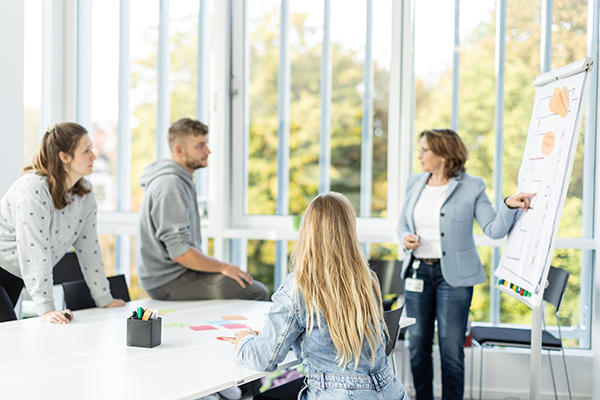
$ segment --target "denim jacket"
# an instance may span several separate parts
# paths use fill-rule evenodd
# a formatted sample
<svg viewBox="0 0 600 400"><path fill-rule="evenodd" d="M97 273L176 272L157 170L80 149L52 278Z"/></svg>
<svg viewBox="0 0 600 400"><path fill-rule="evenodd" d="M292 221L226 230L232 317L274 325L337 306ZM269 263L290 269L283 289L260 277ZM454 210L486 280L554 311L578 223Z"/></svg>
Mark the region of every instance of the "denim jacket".
<svg viewBox="0 0 600 400"><path fill-rule="evenodd" d="M321 328L316 322L311 333L307 335L307 319L302 295L294 287L294 277L291 273L272 297L273 302L264 326L258 336L248 335L239 342L237 354L238 360L255 370L274 371L285 358L291 348L302 363L306 374L305 385L299 394L297 399L378 399L395 400L408 399L403 387L391 367L385 354L385 332L378 344L374 364L372 364L368 342L364 341L361 356L355 371L353 361L347 365L345 369L338 365L336 358L337 353L325 320L321 317Z"/></svg>

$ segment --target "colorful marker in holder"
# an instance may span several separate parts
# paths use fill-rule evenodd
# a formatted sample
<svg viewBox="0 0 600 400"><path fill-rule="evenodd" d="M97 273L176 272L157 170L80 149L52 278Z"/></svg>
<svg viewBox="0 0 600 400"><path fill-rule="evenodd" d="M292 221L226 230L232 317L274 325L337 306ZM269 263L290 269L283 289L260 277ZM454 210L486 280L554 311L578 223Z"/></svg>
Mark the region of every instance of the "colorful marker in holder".
<svg viewBox="0 0 600 400"><path fill-rule="evenodd" d="M532 293L528 291L523 288L509 282L503 279L498 280L498 285L507 287L508 288L521 296L526 297L531 297Z"/></svg>

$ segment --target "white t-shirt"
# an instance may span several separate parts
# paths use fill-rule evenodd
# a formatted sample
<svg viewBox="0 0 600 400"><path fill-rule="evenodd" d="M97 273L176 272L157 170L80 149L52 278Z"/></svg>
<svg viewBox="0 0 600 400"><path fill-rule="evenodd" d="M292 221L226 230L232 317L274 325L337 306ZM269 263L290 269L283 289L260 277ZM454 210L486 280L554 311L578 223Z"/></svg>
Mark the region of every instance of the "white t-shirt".
<svg viewBox="0 0 600 400"><path fill-rule="evenodd" d="M416 232L420 237L420 246L414 250L413 254L415 258L423 258L436 259L441 258L442 253L440 241L440 228L439 221L440 211L448 188L448 184L440 186L432 186L426 185L421 194L416 204L413 212L413 216Z"/></svg>

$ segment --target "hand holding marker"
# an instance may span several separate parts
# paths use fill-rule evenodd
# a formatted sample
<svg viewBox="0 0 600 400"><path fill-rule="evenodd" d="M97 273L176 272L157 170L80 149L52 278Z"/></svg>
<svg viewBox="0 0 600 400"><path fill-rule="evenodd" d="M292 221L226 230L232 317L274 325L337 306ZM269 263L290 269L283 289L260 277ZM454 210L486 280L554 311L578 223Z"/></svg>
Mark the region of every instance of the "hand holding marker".
<svg viewBox="0 0 600 400"><path fill-rule="evenodd" d="M237 333L236 333L234 337L222 336L215 337L219 340L227 341L231 342L235 340L239 334L243 332L245 334L242 336L245 336L249 334L253 334L258 335L259 333L259 331L258 331L250 329L248 330L241 331Z"/></svg>

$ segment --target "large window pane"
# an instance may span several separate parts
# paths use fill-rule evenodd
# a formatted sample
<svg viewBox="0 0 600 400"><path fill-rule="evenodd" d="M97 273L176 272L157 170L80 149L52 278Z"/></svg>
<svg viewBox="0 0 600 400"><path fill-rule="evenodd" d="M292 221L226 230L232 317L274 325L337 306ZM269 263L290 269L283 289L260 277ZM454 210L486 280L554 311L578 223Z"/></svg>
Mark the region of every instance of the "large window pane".
<svg viewBox="0 0 600 400"><path fill-rule="evenodd" d="M466 168L469 173L482 177L488 186L488 197L493 198L492 189L494 157L495 148L494 143L495 132L494 128L495 86L495 77L494 54L496 29L495 12L496 1L492 0L469 0L460 2L460 59L459 70L460 74L459 83L459 128L458 133L465 142L469 151L469 157Z"/></svg>
<svg viewBox="0 0 600 400"><path fill-rule="evenodd" d="M159 7L159 0L131 0L131 55L132 89L130 94L131 110L130 122L132 138L132 200L131 207L132 211L138 211L144 192L137 182L145 167L156 158L156 146L155 135L157 104L157 62ZM167 131L161 134L167 135Z"/></svg>
<svg viewBox="0 0 600 400"><path fill-rule="evenodd" d="M365 87L363 80L366 42L366 15L367 5L365 0L332 1L331 12L332 71L331 138L331 190L345 194L353 205L360 216L360 178L363 104L362 99Z"/></svg>
<svg viewBox="0 0 600 400"><path fill-rule="evenodd" d="M131 236L130 239L131 258L129 272L130 272L129 287L131 300L135 300L149 297L145 290L142 287L138 275L135 261L136 249L136 240L135 236Z"/></svg>
<svg viewBox="0 0 600 400"><path fill-rule="evenodd" d="M248 170L243 172L248 174L248 186L246 200L248 214L274 214L277 195L277 137L278 117L277 113L278 95L278 79L280 35L280 1L272 0L253 0L247 2L249 52L246 64L249 68L248 98L249 142L244 144L248 149Z"/></svg>
<svg viewBox="0 0 600 400"><path fill-rule="evenodd" d="M170 3L171 62L171 118L173 122L181 117L195 118L196 112L197 86L197 62L198 40L198 22L199 0L178 0Z"/></svg>
<svg viewBox="0 0 600 400"><path fill-rule="evenodd" d="M23 94L24 108L24 166L31 165L34 156L39 146L41 129L40 124L42 76L42 0L25 0L24 43L24 90Z"/></svg>
<svg viewBox="0 0 600 400"><path fill-rule="evenodd" d="M320 104L320 76L323 28L323 2L319 0L310 1L292 1L290 5L291 17L290 38L291 60L290 126L290 162L289 213L293 215L301 215L314 197L318 193L319 175L318 165L319 157L319 135L321 111Z"/></svg>
<svg viewBox="0 0 600 400"><path fill-rule="evenodd" d="M373 179L372 195L371 216L385 218L387 214L387 171L388 149L389 85L392 49L392 5L391 0L374 1L373 8L373 41L372 45L374 80L373 91L373 169L372 173Z"/></svg>
<svg viewBox="0 0 600 400"><path fill-rule="evenodd" d="M92 138L97 159L94 164L94 172L89 178L93 185L99 211L108 212L116 210L116 190L117 138L119 73L119 29L107 29L107 26L119 27L119 0L108 0L92 3L92 45L91 98Z"/></svg>
<svg viewBox="0 0 600 400"><path fill-rule="evenodd" d="M414 85L415 110L414 133L417 135L425 129L444 127L450 127L452 92L452 71L454 40L454 2L445 0L424 0L415 3ZM418 158L413 157L415 172L420 172ZM418 140L415 140L415 146L418 147Z"/></svg>
<svg viewBox="0 0 600 400"><path fill-rule="evenodd" d="M518 174L526 142L535 94L533 83L535 79L540 73L540 23L541 1L515 0L507 3L505 80L504 141L503 174L503 186L504 194L513 194L517 192Z"/></svg>
<svg viewBox="0 0 600 400"><path fill-rule="evenodd" d="M398 259L398 245L395 243L370 243L370 259L379 260L393 260Z"/></svg>
<svg viewBox="0 0 600 400"><path fill-rule="evenodd" d="M552 68L555 69L586 57L587 47L587 30L588 12L587 0L568 0L554 3L553 11L552 40ZM568 237L582 237L582 204L583 182L583 163L585 120L584 116L581 133L578 143L572 172L559 231L559 236Z"/></svg>
<svg viewBox="0 0 600 400"><path fill-rule="evenodd" d="M488 247L478 247L477 249L484 268L485 276L488 277L484 283L475 285L471 304L470 315L471 320L477 322L488 322L490 319L490 282L494 281L494 277L490 275L490 271L492 248Z"/></svg>
<svg viewBox="0 0 600 400"><path fill-rule="evenodd" d="M319 179L319 135L321 117L331 119L331 144L330 189L347 195L360 215L362 123L363 107L367 86L364 81L365 61L367 46L367 0L335 1L331 3L332 81L331 115L321 116L321 69L323 42L324 9L322 1L292 1L290 3L290 51L291 73L290 91L290 161L289 214L301 214L318 191ZM251 1L247 2L249 49L246 62L249 73L247 113L249 124L246 144L248 154L247 173L246 214L274 215L277 196L277 181L278 80L280 57L281 2L272 0ZM387 152L388 96L391 55L391 0L373 2L373 86L370 90L373 98L373 154L372 185L367 189L372 197L370 215L384 218L387 214Z"/></svg>
<svg viewBox="0 0 600 400"><path fill-rule="evenodd" d="M247 249L247 270L254 279L263 283L268 289L271 294L276 290L274 279L275 273L274 269L275 267L276 242L268 240L248 240ZM287 241L287 251L288 259L295 244L295 241Z"/></svg>

